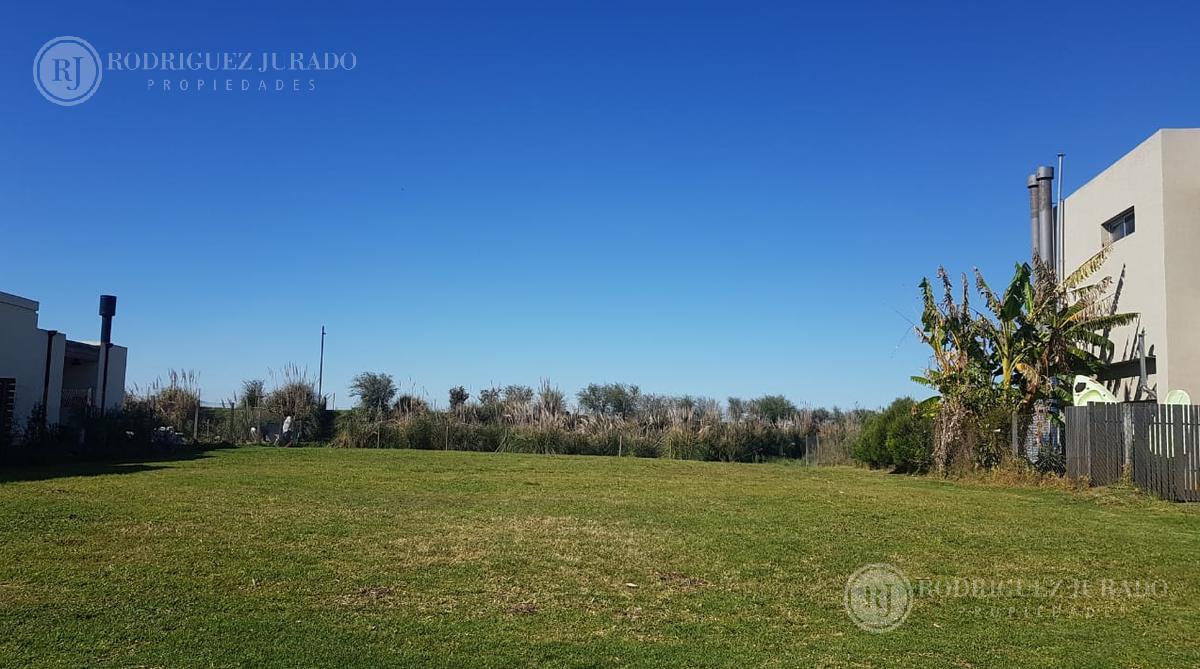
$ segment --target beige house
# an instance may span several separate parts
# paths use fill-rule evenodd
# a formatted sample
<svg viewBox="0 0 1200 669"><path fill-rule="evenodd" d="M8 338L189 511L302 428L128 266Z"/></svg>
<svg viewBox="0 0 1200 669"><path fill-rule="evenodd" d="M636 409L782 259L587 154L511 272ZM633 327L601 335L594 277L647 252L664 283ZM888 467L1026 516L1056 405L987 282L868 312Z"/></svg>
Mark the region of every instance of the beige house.
<svg viewBox="0 0 1200 669"><path fill-rule="evenodd" d="M101 297L101 342L72 341L62 332L39 328L39 302L0 291L0 438L20 435L39 406L44 408L44 414L38 412L44 422L52 425L67 421L76 410L111 410L119 408L123 402L127 352L125 347L111 343L111 319L115 311L115 298L108 296Z"/></svg>
<svg viewBox="0 0 1200 669"><path fill-rule="evenodd" d="M1164 398L1169 390L1180 389L1190 392L1194 401L1200 400L1200 129L1161 129L1066 198L1062 205L1062 265L1068 273L1107 244L1112 246L1111 254L1098 276L1112 276L1119 311L1140 313L1138 323L1109 333L1116 347L1108 372L1100 376L1121 400ZM1147 389L1139 389L1138 333L1143 334L1148 372Z"/></svg>

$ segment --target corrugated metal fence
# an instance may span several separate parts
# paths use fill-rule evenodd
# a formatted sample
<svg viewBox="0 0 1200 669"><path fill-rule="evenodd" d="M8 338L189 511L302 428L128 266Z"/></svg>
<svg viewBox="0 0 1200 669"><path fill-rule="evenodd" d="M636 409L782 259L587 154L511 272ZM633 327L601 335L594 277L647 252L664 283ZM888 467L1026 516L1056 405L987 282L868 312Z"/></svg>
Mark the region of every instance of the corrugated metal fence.
<svg viewBox="0 0 1200 669"><path fill-rule="evenodd" d="M1093 404L1086 407L1070 407L1066 409L1066 457L1067 475L1074 477L1088 477L1093 485L1106 485L1119 481L1126 466L1134 484L1165 499L1183 501L1200 501L1200 406L1164 405L1149 403L1123 403L1119 404Z"/></svg>

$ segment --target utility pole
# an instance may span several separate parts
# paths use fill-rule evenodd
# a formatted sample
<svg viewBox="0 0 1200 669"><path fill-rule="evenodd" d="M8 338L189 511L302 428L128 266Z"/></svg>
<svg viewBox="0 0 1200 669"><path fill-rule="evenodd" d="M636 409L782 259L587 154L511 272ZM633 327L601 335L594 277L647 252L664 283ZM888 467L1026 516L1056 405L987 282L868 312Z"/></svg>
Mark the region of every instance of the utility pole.
<svg viewBox="0 0 1200 669"><path fill-rule="evenodd" d="M318 389L318 396L324 409L325 399L323 395L323 370L324 344L326 333L325 326L322 324L321 331L320 353L319 366Z"/></svg>
<svg viewBox="0 0 1200 669"><path fill-rule="evenodd" d="M1057 153L1058 167L1056 177L1057 181L1056 185L1057 191L1055 210L1056 226L1055 242L1056 248L1055 254L1056 264L1055 270L1059 281L1063 280L1065 273L1065 260L1063 251L1065 246L1065 214L1062 197L1064 165L1065 153Z"/></svg>

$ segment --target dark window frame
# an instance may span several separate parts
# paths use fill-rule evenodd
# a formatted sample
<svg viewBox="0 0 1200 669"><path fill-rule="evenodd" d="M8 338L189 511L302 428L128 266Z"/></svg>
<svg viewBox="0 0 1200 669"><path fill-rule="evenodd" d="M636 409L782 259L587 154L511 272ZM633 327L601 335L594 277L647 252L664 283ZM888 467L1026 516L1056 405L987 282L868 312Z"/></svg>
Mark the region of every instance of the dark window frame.
<svg viewBox="0 0 1200 669"><path fill-rule="evenodd" d="M1102 224L1102 244L1106 246L1121 240L1135 233L1136 231L1136 216L1134 207L1130 207Z"/></svg>

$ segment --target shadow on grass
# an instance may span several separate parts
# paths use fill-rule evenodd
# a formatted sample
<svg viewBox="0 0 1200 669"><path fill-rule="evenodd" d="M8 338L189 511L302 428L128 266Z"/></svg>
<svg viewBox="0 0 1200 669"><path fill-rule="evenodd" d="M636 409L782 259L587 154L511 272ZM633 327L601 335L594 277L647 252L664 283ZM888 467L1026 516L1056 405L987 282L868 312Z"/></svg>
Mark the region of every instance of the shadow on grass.
<svg viewBox="0 0 1200 669"><path fill-rule="evenodd" d="M0 462L0 484L21 481L35 481L69 477L115 475L169 469L164 463L188 461L209 458L208 451L233 447L226 445L207 445L198 447L182 447L154 454L104 458L84 461L74 460L15 464Z"/></svg>

